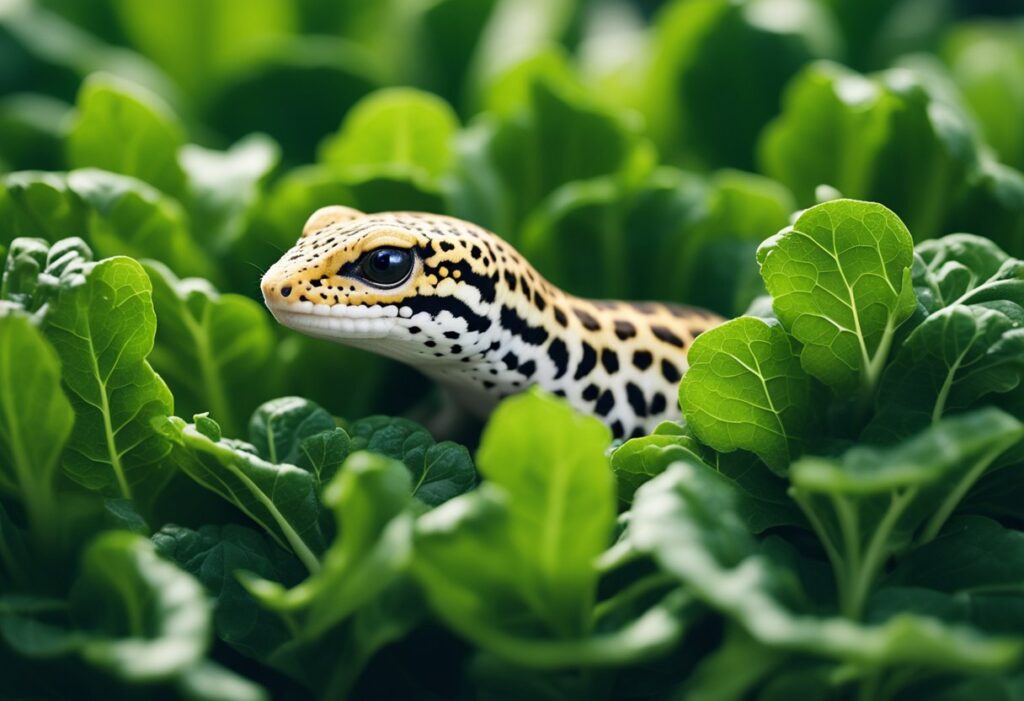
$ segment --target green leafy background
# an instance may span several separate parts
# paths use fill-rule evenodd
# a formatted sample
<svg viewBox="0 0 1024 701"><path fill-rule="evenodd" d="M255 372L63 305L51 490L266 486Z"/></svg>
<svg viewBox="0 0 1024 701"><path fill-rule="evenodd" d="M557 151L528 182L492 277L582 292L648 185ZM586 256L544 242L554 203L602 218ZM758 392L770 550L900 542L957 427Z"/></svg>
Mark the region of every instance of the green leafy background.
<svg viewBox="0 0 1024 701"><path fill-rule="evenodd" d="M365 699L1024 699L1024 388L1024 5L1007 0L0 0L0 698ZM696 339L678 394L683 419L618 445L601 424L536 391L506 400L485 425L438 437L421 425L440 410L436 390L413 370L369 354L297 335L276 325L259 300L258 277L295 241L308 214L331 203L369 211L424 210L473 220L511 241L550 281L579 296L681 302L710 308L732 320Z"/></svg>

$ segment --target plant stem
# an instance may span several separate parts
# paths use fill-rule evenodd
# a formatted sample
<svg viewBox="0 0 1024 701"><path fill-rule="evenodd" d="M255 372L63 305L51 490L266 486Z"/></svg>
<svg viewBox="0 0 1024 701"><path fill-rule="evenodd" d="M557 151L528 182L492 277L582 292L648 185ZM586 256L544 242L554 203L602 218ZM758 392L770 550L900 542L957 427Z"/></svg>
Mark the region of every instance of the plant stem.
<svg viewBox="0 0 1024 701"><path fill-rule="evenodd" d="M874 531L858 570L854 572L852 584L849 590L849 596L843 608L844 615L855 620L860 618L870 590L888 554L889 540L892 532L906 508L917 495L918 490L915 486L900 494L893 494L888 509Z"/></svg>
<svg viewBox="0 0 1024 701"><path fill-rule="evenodd" d="M947 494L928 522L919 539L919 544L928 543L936 537L945 523L973 485L980 477L991 463L1018 438L1014 437L1011 441L1005 441L996 446L982 456Z"/></svg>

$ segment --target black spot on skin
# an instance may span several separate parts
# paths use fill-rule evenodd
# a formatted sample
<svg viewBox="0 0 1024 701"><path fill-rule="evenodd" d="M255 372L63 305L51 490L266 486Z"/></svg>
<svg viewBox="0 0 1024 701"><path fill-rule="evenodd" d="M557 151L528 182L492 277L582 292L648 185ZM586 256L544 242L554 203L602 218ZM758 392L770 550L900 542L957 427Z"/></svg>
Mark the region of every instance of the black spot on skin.
<svg viewBox="0 0 1024 701"><path fill-rule="evenodd" d="M542 312L546 309L546 301L542 294L538 293L534 297L534 303L538 310Z"/></svg>
<svg viewBox="0 0 1024 701"><path fill-rule="evenodd" d="M614 396L610 390L606 389L600 396L597 401L594 408L595 413L601 416L607 416L615 404Z"/></svg>
<svg viewBox="0 0 1024 701"><path fill-rule="evenodd" d="M666 359L663 359L661 365L662 374L668 381L674 383L679 381L681 377L681 374L676 366L670 361Z"/></svg>
<svg viewBox="0 0 1024 701"><path fill-rule="evenodd" d="M507 306L502 306L500 314L500 321L502 326L512 334L518 336L527 344L537 346L545 342L548 338L548 332L541 326L535 327L530 325L513 309Z"/></svg>
<svg viewBox="0 0 1024 701"><path fill-rule="evenodd" d="M566 392L562 389L555 389L553 393L555 396L562 397L562 398L566 397Z"/></svg>
<svg viewBox="0 0 1024 701"><path fill-rule="evenodd" d="M557 307L553 307L554 317L557 323L564 328L567 326L567 318L565 312L561 309Z"/></svg>
<svg viewBox="0 0 1024 701"><path fill-rule="evenodd" d="M602 365L609 374L613 374L617 372L619 368L618 356L615 351L606 348L602 350L601 357Z"/></svg>
<svg viewBox="0 0 1024 701"><path fill-rule="evenodd" d="M424 342L424 345L429 348L432 348L437 346L436 342L432 340L428 340Z"/></svg>
<svg viewBox="0 0 1024 701"><path fill-rule="evenodd" d="M406 299L403 304L411 308L414 314L421 312L425 312L432 316L437 316L443 311L448 311L454 316L465 321L467 325L467 329L472 332L482 332L488 330L492 324L490 319L478 314L469 306L455 297L444 297L420 295Z"/></svg>
<svg viewBox="0 0 1024 701"><path fill-rule="evenodd" d="M586 330L595 331L600 329L600 324L594 317L584 310L577 308L573 308L574 313L583 325Z"/></svg>
<svg viewBox="0 0 1024 701"><path fill-rule="evenodd" d="M521 275L519 279L523 294L529 299L532 298L532 291L525 275Z"/></svg>
<svg viewBox="0 0 1024 701"><path fill-rule="evenodd" d="M510 290L514 292L517 288L517 279L514 274L509 271L504 271L504 277L505 281Z"/></svg>
<svg viewBox="0 0 1024 701"><path fill-rule="evenodd" d="M486 389L490 389L494 387L495 387L495 383L489 380L485 380L482 382L482 386Z"/></svg>
<svg viewBox="0 0 1024 701"><path fill-rule="evenodd" d="M618 303L616 302L605 300L595 300L591 302L596 308L608 310L613 309L618 307Z"/></svg>
<svg viewBox="0 0 1024 701"><path fill-rule="evenodd" d="M451 339L455 339L459 337L459 333L454 331L447 331L443 334L445 338Z"/></svg>
<svg viewBox="0 0 1024 701"><path fill-rule="evenodd" d="M499 349L501 345L500 341L495 340L491 343L489 347L490 352L491 351L495 351Z"/></svg>
<svg viewBox="0 0 1024 701"><path fill-rule="evenodd" d="M473 245L471 249L471 256L475 259L479 259L482 253L481 249L477 245Z"/></svg>
<svg viewBox="0 0 1024 701"><path fill-rule="evenodd" d="M667 406L666 401L666 397L660 392L656 392L652 398L649 411L651 415L658 415L665 411Z"/></svg>
<svg viewBox="0 0 1024 701"><path fill-rule="evenodd" d="M513 370L517 368L519 364L519 360L517 355L510 351L503 356L502 360L508 369Z"/></svg>
<svg viewBox="0 0 1024 701"><path fill-rule="evenodd" d="M417 326L410 326L408 330L410 334L414 335L420 333L421 329Z"/></svg>
<svg viewBox="0 0 1024 701"><path fill-rule="evenodd" d="M636 336L636 329L634 325L628 321L624 320L614 320L614 331L616 336L621 340L626 340L635 336Z"/></svg>
<svg viewBox="0 0 1024 701"><path fill-rule="evenodd" d="M683 348L685 345L684 341L667 328L659 325L652 325L652 331L657 339L676 347Z"/></svg>
<svg viewBox="0 0 1024 701"><path fill-rule="evenodd" d="M625 431L621 421L617 420L612 423L610 427L614 438L621 438L625 435Z"/></svg>
<svg viewBox="0 0 1024 701"><path fill-rule="evenodd" d="M630 438L635 438L644 437L645 433L643 428L637 425L630 434Z"/></svg>
<svg viewBox="0 0 1024 701"><path fill-rule="evenodd" d="M441 251L448 252L454 250L455 246L453 243L446 241L441 241L439 244Z"/></svg>
<svg viewBox="0 0 1024 701"><path fill-rule="evenodd" d="M309 301L308 299L305 295L301 295L299 298L300 301Z"/></svg>
<svg viewBox="0 0 1024 701"><path fill-rule="evenodd" d="M635 383L629 382L626 385L626 391L627 399L634 413L638 417L647 417L647 405L642 391Z"/></svg>
<svg viewBox="0 0 1024 701"><path fill-rule="evenodd" d="M525 377L530 378L536 371L536 364L532 359L520 365L517 371Z"/></svg>
<svg viewBox="0 0 1024 701"><path fill-rule="evenodd" d="M556 373L553 379L557 379L563 376L567 370L568 360L569 359L566 345L562 340L555 338L548 347L548 354L552 361L556 367Z"/></svg>
<svg viewBox="0 0 1024 701"><path fill-rule="evenodd" d="M650 367L653 361L652 355L649 351L639 350L634 352L632 359L633 365L640 370L645 370Z"/></svg>
<svg viewBox="0 0 1024 701"><path fill-rule="evenodd" d="M314 287L319 288L322 284L322 280L320 279L314 279L310 281L311 286Z"/></svg>
<svg viewBox="0 0 1024 701"><path fill-rule="evenodd" d="M647 302L632 303L632 305L636 310L644 314L650 315L657 314L661 305Z"/></svg>
<svg viewBox="0 0 1024 701"><path fill-rule="evenodd" d="M461 345L456 344L452 346L451 350L452 354L459 354L463 351Z"/></svg>
<svg viewBox="0 0 1024 701"><path fill-rule="evenodd" d="M598 387L592 383L586 386L582 392L582 398L586 401L592 401L598 397L599 391Z"/></svg>
<svg viewBox="0 0 1024 701"><path fill-rule="evenodd" d="M574 379L579 380L591 372L596 365L597 355L595 349L584 340L582 343L582 356L574 375Z"/></svg>

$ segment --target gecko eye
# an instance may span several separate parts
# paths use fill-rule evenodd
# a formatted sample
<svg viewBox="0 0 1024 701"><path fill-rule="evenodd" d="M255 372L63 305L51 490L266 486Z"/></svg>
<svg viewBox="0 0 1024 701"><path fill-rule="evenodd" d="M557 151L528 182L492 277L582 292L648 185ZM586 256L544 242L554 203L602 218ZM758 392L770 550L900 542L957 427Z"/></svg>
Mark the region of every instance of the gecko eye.
<svg viewBox="0 0 1024 701"><path fill-rule="evenodd" d="M365 278L376 285L388 287L397 285L407 279L413 268L413 256L409 250L393 248L380 248L369 252L364 256L360 266L360 271Z"/></svg>

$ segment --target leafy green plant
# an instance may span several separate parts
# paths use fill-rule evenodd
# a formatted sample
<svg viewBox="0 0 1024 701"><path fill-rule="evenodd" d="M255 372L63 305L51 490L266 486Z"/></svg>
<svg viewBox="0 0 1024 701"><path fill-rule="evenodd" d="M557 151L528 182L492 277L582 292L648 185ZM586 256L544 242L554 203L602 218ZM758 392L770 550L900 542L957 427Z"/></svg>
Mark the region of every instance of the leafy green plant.
<svg viewBox="0 0 1024 701"><path fill-rule="evenodd" d="M20 0L0 4L0 669L2 698L255 699L662 699L896 701L1018 698L1024 673L1024 555L1020 526L1024 518L1024 201L1020 19L1007 4L877 0L450 0L329 3L317 0ZM621 443L599 422L536 390L502 401L484 425L460 425L460 444L428 431L441 411L431 384L408 368L357 350L297 335L276 324L259 299L258 277L293 244L312 210L339 203L365 211L418 210L466 218L507 238L549 281L578 296L696 304L731 319L695 339L678 393L682 417Z"/></svg>

